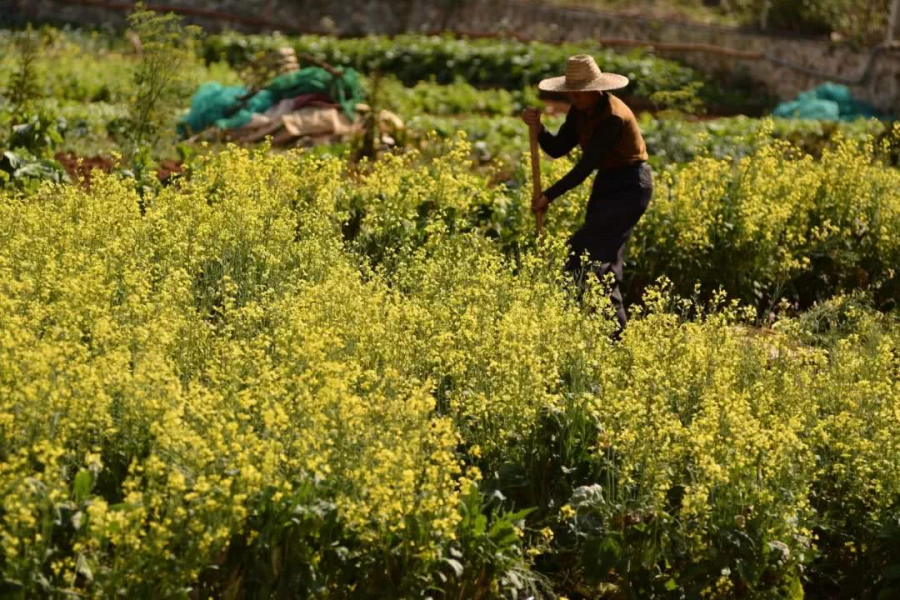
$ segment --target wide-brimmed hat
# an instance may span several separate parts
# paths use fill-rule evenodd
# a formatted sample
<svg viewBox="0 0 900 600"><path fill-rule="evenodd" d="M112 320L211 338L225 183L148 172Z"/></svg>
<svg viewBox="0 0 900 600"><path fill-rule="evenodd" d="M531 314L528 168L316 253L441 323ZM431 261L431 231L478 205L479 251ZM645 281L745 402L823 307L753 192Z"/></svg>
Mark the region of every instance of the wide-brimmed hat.
<svg viewBox="0 0 900 600"><path fill-rule="evenodd" d="M603 91L625 88L628 84L630 79L622 75L602 72L591 55L579 54L568 58L565 75L541 80L538 86L541 91L556 92Z"/></svg>

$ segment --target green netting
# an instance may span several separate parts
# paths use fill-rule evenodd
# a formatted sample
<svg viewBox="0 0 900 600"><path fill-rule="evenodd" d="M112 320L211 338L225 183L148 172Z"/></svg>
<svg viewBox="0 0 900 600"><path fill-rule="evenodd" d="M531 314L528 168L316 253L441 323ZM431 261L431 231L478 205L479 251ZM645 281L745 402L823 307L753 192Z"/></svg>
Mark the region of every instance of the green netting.
<svg viewBox="0 0 900 600"><path fill-rule="evenodd" d="M855 99L847 86L836 84L828 82L821 85L809 91L799 94L795 100L779 104L772 114L778 117L838 121L850 121L862 118L880 118L878 111L872 106Z"/></svg>
<svg viewBox="0 0 900 600"><path fill-rule="evenodd" d="M307 93L324 93L329 95L333 101L340 103L349 119L355 120L355 105L363 100L363 92L358 71L351 68L344 70L341 77L336 77L324 69L317 67L309 67L274 78L266 88L276 97L275 102Z"/></svg>
<svg viewBox="0 0 900 600"><path fill-rule="evenodd" d="M242 86L224 86L215 82L202 83L192 98L190 111L177 124L179 134L183 137L203 130L213 125L223 129L236 129L250 122L252 114L265 112L279 101L304 94L317 93L327 94L333 101L339 103L351 121L355 120L355 107L364 97L359 73L351 68L344 70L342 77L336 77L321 67L307 67L298 71L276 77L262 90L247 98L248 90Z"/></svg>
<svg viewBox="0 0 900 600"><path fill-rule="evenodd" d="M177 126L179 134L183 137L193 132L199 132L214 124L217 120L225 119L230 109L239 105L239 98L247 93L247 89L242 86L224 86L216 82L208 82L199 86L191 100L191 107L189 113L181 118Z"/></svg>
<svg viewBox="0 0 900 600"><path fill-rule="evenodd" d="M241 108L226 118L221 118L214 121L214 124L220 129L236 129L249 123L253 113L263 113L273 106L276 102L274 95L267 89L263 89L241 103Z"/></svg>

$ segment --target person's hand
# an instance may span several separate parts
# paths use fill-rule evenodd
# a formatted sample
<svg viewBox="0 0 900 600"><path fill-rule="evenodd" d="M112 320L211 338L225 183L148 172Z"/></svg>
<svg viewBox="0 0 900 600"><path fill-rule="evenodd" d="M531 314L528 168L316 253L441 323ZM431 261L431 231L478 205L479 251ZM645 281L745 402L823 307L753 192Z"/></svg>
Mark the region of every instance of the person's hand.
<svg viewBox="0 0 900 600"><path fill-rule="evenodd" d="M529 107L523 110L521 117L523 121L531 127L539 130L542 126L541 121L541 116L542 112L539 108Z"/></svg>
<svg viewBox="0 0 900 600"><path fill-rule="evenodd" d="M542 212L546 212L549 206L550 202L548 198L543 194L541 194L532 198L532 211L536 214Z"/></svg>

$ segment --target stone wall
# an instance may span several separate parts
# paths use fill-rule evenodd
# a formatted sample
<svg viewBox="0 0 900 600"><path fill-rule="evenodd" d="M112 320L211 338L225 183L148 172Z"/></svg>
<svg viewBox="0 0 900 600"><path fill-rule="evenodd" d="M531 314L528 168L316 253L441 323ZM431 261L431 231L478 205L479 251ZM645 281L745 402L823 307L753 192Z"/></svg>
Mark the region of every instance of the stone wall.
<svg viewBox="0 0 900 600"><path fill-rule="evenodd" d="M336 2L325 0L144 0L145 5L155 9L171 9L184 15L187 22L201 25L210 30L229 28L247 32L266 31L335 33L341 35L360 35L369 33L396 34L412 30L444 28L444 20L455 14L459 4L458 0L343 0ZM15 24L33 20L90 24L96 26L122 27L134 0L0 0L0 24L4 19Z"/></svg>
<svg viewBox="0 0 900 600"><path fill-rule="evenodd" d="M900 46L861 52L823 40L799 36L771 35L734 28L701 25L670 20L663 21L580 8L549 7L541 3L512 0L472 0L459 7L456 21L464 29L484 31L482 24L490 24L491 29L503 28L522 36L550 41L573 41L587 39L614 41L636 40L660 43L709 45L731 49L750 54L763 54L772 59L755 59L697 51L659 51L661 55L672 56L710 75L741 74L761 84L771 95L786 99L828 80L849 84L855 95L885 111L900 115ZM860 81L868 66L869 74L865 81Z"/></svg>
<svg viewBox="0 0 900 600"><path fill-rule="evenodd" d="M712 76L744 77L757 82L767 92L784 100L827 80L849 83L855 95L885 111L900 115L900 47L885 48L876 52L858 51L820 39L759 33L740 29L701 25L670 20L664 21L581 8L560 7L529 0L348 0L337 2L318 0L151 0L148 5L181 9L188 20L212 29L227 27L245 31L328 32L344 35L372 33L394 34L406 31L433 31L449 29L462 32L490 34L505 31L529 38L555 42L591 39L621 44L630 41L676 44L710 45L742 51L726 55L699 51L658 50L661 55L672 56ZM123 0L0 0L0 12L8 20L42 19L121 26L130 2ZM750 58L762 54L767 58Z"/></svg>

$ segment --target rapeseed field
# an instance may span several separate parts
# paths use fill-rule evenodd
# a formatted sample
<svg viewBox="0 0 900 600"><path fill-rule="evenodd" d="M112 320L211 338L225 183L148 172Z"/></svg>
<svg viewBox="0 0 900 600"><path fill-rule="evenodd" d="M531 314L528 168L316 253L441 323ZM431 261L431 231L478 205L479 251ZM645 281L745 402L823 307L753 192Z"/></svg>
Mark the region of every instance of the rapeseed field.
<svg viewBox="0 0 900 600"><path fill-rule="evenodd" d="M182 598L528 598L754 598L889 597L900 588L900 329L888 303L896 301L900 240L900 172L879 162L876 144L840 143L815 160L778 141L736 161L703 156L659 177L654 201L631 242L629 260L645 275L644 294L621 341L613 341L610 308L599 283L578 300L562 270L566 236L582 218L585 189L555 203L544 236L536 240L524 190L493 184L470 164L471 146L461 135L430 159L412 151L353 166L334 156L233 148L199 157L182 180L140 198L129 178L95 172L91 185L45 184L32 193L4 192L0 199L0 566L3 597ZM776 300L790 290L813 306L804 313ZM562 159L544 166L548 178L569 169ZM862 270L872 292L854 292Z"/></svg>

